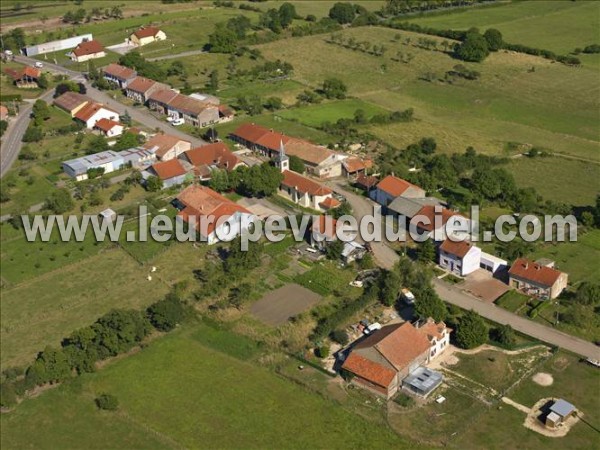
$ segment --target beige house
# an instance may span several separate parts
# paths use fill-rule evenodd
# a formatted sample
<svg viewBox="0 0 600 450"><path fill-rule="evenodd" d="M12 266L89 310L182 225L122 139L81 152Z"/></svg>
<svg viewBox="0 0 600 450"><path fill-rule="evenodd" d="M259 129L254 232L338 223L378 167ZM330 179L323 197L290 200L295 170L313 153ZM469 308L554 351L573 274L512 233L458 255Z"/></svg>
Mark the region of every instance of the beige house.
<svg viewBox="0 0 600 450"><path fill-rule="evenodd" d="M78 62L84 62L93 59L101 58L106 56L104 48L97 40L82 41L69 55L72 60Z"/></svg>
<svg viewBox="0 0 600 450"><path fill-rule="evenodd" d="M191 148L191 142L184 140L172 135L164 134L157 134L144 143L143 148L154 152L158 160L165 161L177 158L181 154L190 150Z"/></svg>
<svg viewBox="0 0 600 450"><path fill-rule="evenodd" d="M163 31L155 27L143 27L131 34L129 39L133 43L138 46L143 46L152 43L152 42L166 40L167 36Z"/></svg>
<svg viewBox="0 0 600 450"><path fill-rule="evenodd" d="M522 258L519 258L514 262L509 271L509 285L514 288L521 291L527 295L534 296L544 300L557 298L563 290L567 287L568 278L568 274L562 272L554 269L552 261L545 265Z"/></svg>

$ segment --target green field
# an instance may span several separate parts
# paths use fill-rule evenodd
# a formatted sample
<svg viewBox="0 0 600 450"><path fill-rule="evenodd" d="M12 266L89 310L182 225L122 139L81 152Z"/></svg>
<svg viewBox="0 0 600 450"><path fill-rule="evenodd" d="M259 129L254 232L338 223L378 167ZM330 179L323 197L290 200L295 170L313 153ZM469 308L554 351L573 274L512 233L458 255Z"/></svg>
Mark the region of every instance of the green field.
<svg viewBox="0 0 600 450"><path fill-rule="evenodd" d="M517 183L523 187L534 187L540 195L546 199L551 199L576 206L584 206L594 204L597 194L600 190L600 165L588 162L558 157L546 157L534 158L520 157L512 160L507 168L514 176Z"/></svg>
<svg viewBox="0 0 600 450"><path fill-rule="evenodd" d="M348 94L388 110L400 110L412 107L415 111L415 120L411 122L367 127L369 131L399 148L431 135L437 140L440 152L461 152L470 145L485 153L504 154L507 142L518 142L588 159L599 160L600 139L597 125L600 120L597 96L588 95L597 89L598 72L594 67L571 68L536 57L520 54L495 53L482 64L466 64L469 68L481 72L481 79L474 81L459 81L451 84L438 81L428 82L421 79L424 73L433 71L439 79L458 62L446 53L418 48L414 45L422 35L400 31L401 41L393 40L398 31L383 28L365 27L345 30L342 34L346 39L352 37L359 41L367 41L374 45L385 45L388 49L384 57L378 57L327 43L326 36L314 36L294 39L294 46L285 40L257 46L268 59L283 59L294 66L293 80L317 88L328 76L336 76L348 85ZM414 58L408 64L394 61L397 52L410 53Z"/></svg>
<svg viewBox="0 0 600 450"><path fill-rule="evenodd" d="M524 405L530 407L543 398L563 398L576 406L584 415L583 419L572 428L565 438L547 438L522 426L526 414L508 405L502 404L488 409L462 433L457 436L455 444L459 448L477 449L482 448L494 449L499 448L552 448L561 449L568 448L587 449L592 448L597 441L600 424L597 414L600 405L597 393L600 380L600 370L567 353L559 352L544 363L536 371L552 374L554 382L551 386L543 387L526 378L515 390L507 395L511 399Z"/></svg>
<svg viewBox="0 0 600 450"><path fill-rule="evenodd" d="M285 119L296 120L308 126L317 127L323 123L328 121L333 123L340 119L352 119L356 110L361 109L365 112L366 117L370 118L375 115L388 112L388 111L373 104L368 103L358 99L347 99L345 100L325 103L317 105L294 108L277 114Z"/></svg>
<svg viewBox="0 0 600 450"><path fill-rule="evenodd" d="M123 448L129 441L134 448L355 448L367 442L374 448L408 448L408 443L388 430L349 412L327 400L279 377L268 370L212 349L227 344L227 339L220 343L213 343L208 347L203 344L206 327L200 326L193 334L184 328L156 341L141 352L110 365L98 373L84 377L79 388L64 386L37 399L24 401L14 413L2 415L2 448L19 448L32 445L37 448L99 447ZM100 412L92 408L94 396L108 391L119 398L120 410L114 413ZM117 443L118 437L125 441ZM218 341L220 336L211 336Z"/></svg>
<svg viewBox="0 0 600 450"><path fill-rule="evenodd" d="M597 263L600 259L600 230L595 230L579 236L577 242L569 242L554 244L543 244L534 254L535 259L544 257L549 258L555 261L558 268L563 271L569 273L569 283L578 283L582 281L597 281L600 277L600 267Z"/></svg>
<svg viewBox="0 0 600 450"><path fill-rule="evenodd" d="M156 301L167 292L168 286L158 279L150 282L146 279L148 271L120 249L112 249L71 264L65 265L58 269L9 289L4 289L2 295L1 336L1 360L3 366L25 364L30 363L36 353L49 344L58 344L62 338L78 328L91 324L99 317L113 308L140 308Z"/></svg>
<svg viewBox="0 0 600 450"><path fill-rule="evenodd" d="M590 44L598 43L598 25L600 17L600 7L597 2L582 2L555 0L532 0L528 1L514 1L505 5L492 7L465 9L449 14L440 14L416 18L409 21L425 26L448 29L467 29L475 26L483 30L490 28L495 28L501 31L505 40L511 43L516 43L532 47L542 48L565 54L571 52L577 47L582 48Z"/></svg>

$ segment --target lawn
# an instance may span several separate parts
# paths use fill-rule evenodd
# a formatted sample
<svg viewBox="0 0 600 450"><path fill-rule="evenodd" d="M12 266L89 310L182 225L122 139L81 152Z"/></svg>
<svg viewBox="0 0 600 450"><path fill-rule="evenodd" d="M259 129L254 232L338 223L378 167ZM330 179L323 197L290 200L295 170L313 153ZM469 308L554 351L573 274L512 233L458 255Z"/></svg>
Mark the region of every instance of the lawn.
<svg viewBox="0 0 600 450"><path fill-rule="evenodd" d="M565 54L571 52L577 47L582 48L590 44L597 43L600 12L598 4L594 2L574 2L551 0L516 1L497 7L463 9L450 14L439 14L411 19L409 21L436 28L467 29L471 27L477 27L483 30L490 28L495 28L501 31L505 40L511 43L516 43L532 47L542 48Z"/></svg>
<svg viewBox="0 0 600 450"><path fill-rule="evenodd" d="M531 408L541 398L563 398L572 403L585 414L584 418L595 430L581 420L564 438L548 438L527 429L522 425L525 418L525 414L508 405L503 404L490 410L483 414L459 435L456 442L456 447L469 449L490 448L534 448L557 449L572 448L585 449L594 448L598 438L597 431L600 427L597 412L600 407L600 399L597 394L600 381L600 371L592 366L583 362L579 362L579 358L564 352L559 352L540 366L539 371L551 374L554 380L552 385L547 387L540 386L527 377L516 390L508 395L511 399Z"/></svg>
<svg viewBox="0 0 600 450"><path fill-rule="evenodd" d="M485 350L472 354L457 353L455 355L459 360L458 364L450 366L451 370L460 374L488 388L494 389L498 393L502 393L517 381L532 367L544 358L548 350L546 347L527 350L515 355L509 355L499 350Z"/></svg>
<svg viewBox="0 0 600 450"><path fill-rule="evenodd" d="M292 120L297 120L303 124L312 127L317 127L326 122L335 122L339 119L352 119L356 110L362 109L368 119L375 115L388 112L382 108L358 99L347 99L342 101L329 102L317 105L295 108L284 111L277 114L285 119Z"/></svg>
<svg viewBox="0 0 600 450"><path fill-rule="evenodd" d="M339 268L332 262L327 261L316 264L308 271L296 277L295 282L321 295L325 296L336 292L336 297L341 297L345 290L353 289L348 286L349 282L353 280L356 275L350 270L344 270Z"/></svg>
<svg viewBox="0 0 600 450"><path fill-rule="evenodd" d="M571 68L536 57L519 54L495 53L482 64L466 64L469 68L481 72L481 78L476 81L459 81L451 84L438 81L428 82L422 79L424 73L433 71L439 79L458 62L445 52L422 49L414 46L423 35L400 31L401 41L393 40L398 31L377 27L363 27L343 30L343 37L387 46L385 57L378 57L327 43L327 36L313 36L294 39L294 46L285 40L257 46L268 60L280 59L292 64L294 68L293 79L303 84L317 88L326 77L334 76L341 79L348 87L348 94L388 110L400 110L413 107L416 119L409 123L370 126L368 130L399 148L431 135L437 140L439 151L448 153L461 152L470 144L483 153L505 154L506 142L526 143L587 159L598 160L600 145L597 127L600 117L597 98L588 94L597 88L597 69L592 67ZM408 64L394 61L398 52L413 54L414 59Z"/></svg>
<svg viewBox="0 0 600 450"><path fill-rule="evenodd" d="M447 387L443 389L438 389L433 396L440 394L447 398L443 404L438 404L432 401L421 407L414 407L408 410L394 408L388 418L390 426L399 433L408 435L421 442L434 446L450 445L455 435L465 432L471 425L474 418L485 412L485 405L480 401L460 390L453 387Z"/></svg>
<svg viewBox="0 0 600 450"><path fill-rule="evenodd" d="M534 187L543 198L578 206L585 206L594 204L597 193L600 188L600 165L588 162L558 157L540 157L534 158L523 157L514 159L507 165L507 169L512 173L517 183L523 187Z"/></svg>
<svg viewBox="0 0 600 450"><path fill-rule="evenodd" d="M100 316L113 308L138 308L149 304L157 300L167 292L167 286L158 279L152 282L146 281L147 271L120 249L111 249L63 267L11 288L3 290L2 298L1 335L1 359L3 366L29 363L37 352L49 344L57 345L61 339L76 329L92 323Z"/></svg>
<svg viewBox="0 0 600 450"><path fill-rule="evenodd" d="M118 437L134 439L138 429L144 429L147 437L133 445L138 448L156 447L179 448L340 448L357 447L367 442L374 448L408 448L407 441L384 428L346 411L329 401L279 377L268 370L206 347L194 335L204 329L178 330L168 336L155 341L141 352L107 366L99 372L85 377L79 390L67 386L22 404L15 414L2 415L2 446L8 448L24 447L36 440L36 448L92 447L99 441L105 449ZM119 398L120 412L103 413L85 406L92 405L94 396L108 391ZM75 408L82 409L87 433L61 431L64 424L75 425L68 420ZM113 433L106 430L107 421L115 426L114 436L106 437L102 435ZM60 396L67 396L72 401L54 402ZM36 424L35 436L31 436L32 424ZM123 448L123 442L111 448Z"/></svg>
<svg viewBox="0 0 600 450"><path fill-rule="evenodd" d="M510 290L504 294L495 301L496 305L501 307L507 310L512 312L516 312L519 308L527 302L528 297L522 294L515 290Z"/></svg>

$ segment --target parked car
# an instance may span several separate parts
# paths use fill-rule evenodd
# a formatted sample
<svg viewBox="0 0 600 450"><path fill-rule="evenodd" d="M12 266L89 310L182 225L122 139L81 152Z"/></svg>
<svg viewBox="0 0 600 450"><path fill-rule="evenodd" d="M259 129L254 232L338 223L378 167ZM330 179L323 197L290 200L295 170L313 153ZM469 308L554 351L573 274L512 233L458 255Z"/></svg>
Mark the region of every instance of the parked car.
<svg viewBox="0 0 600 450"><path fill-rule="evenodd" d="M39 61L38 61L36 62L35 62L34 66L37 68L43 68L43 63Z"/></svg>
<svg viewBox="0 0 600 450"><path fill-rule="evenodd" d="M177 119L177 117L169 115L169 117L168 115L166 119L167 121L167 122L171 123Z"/></svg>
<svg viewBox="0 0 600 450"><path fill-rule="evenodd" d="M363 281L358 280L354 280L349 283L349 285L353 287L362 288L364 284Z"/></svg>
<svg viewBox="0 0 600 450"><path fill-rule="evenodd" d="M406 288L401 289L402 297L407 304L412 306L415 302L415 297L413 293L408 289Z"/></svg>
<svg viewBox="0 0 600 450"><path fill-rule="evenodd" d="M366 327L363 332L367 335L373 333L373 332L382 328L382 326L380 323L376 322Z"/></svg>
<svg viewBox="0 0 600 450"><path fill-rule="evenodd" d="M14 53L10 50L5 50L5 52L4 52L6 56L12 56L13 54Z"/></svg>
<svg viewBox="0 0 600 450"><path fill-rule="evenodd" d="M180 118L172 121L171 124L174 126L179 126L185 123L184 119Z"/></svg>

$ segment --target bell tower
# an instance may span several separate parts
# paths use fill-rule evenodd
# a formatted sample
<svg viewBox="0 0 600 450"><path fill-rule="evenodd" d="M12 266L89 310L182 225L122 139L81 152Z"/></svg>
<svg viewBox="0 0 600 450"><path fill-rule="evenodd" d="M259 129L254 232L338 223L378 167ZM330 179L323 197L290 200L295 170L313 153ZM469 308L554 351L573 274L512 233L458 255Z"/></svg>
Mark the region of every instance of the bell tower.
<svg viewBox="0 0 600 450"><path fill-rule="evenodd" d="M283 172L287 170L289 170L289 158L285 153L285 149L284 145L282 141L280 141L280 149L279 154L276 160L276 164L282 173Z"/></svg>

